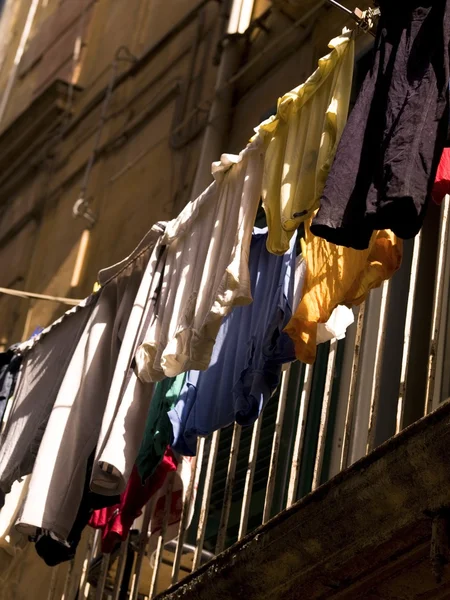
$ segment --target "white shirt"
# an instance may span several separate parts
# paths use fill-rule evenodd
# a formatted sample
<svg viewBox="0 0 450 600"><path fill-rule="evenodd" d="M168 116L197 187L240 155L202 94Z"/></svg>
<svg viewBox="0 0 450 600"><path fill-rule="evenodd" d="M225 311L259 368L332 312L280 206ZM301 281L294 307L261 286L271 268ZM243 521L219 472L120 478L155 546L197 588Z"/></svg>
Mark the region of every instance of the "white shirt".
<svg viewBox="0 0 450 600"><path fill-rule="evenodd" d="M172 377L190 369L204 370L208 367L215 339L223 318L230 312L233 306L248 304L252 301L248 265L249 251L253 226L260 198L265 150L258 136L238 156L225 154L211 167L215 181L194 201L186 206L179 217L169 223L162 241L168 247L162 286L157 309L157 318L148 331L136 355L137 374L142 381L158 381L166 376Z"/></svg>

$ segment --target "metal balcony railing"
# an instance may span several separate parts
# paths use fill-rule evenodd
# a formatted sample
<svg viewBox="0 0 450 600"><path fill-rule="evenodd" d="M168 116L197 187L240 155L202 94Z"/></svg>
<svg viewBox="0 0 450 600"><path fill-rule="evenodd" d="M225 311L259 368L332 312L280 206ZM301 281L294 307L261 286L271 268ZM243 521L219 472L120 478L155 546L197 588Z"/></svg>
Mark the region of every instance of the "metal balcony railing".
<svg viewBox="0 0 450 600"><path fill-rule="evenodd" d="M356 318L344 341L334 340L319 348L316 364L311 366L294 363L284 369L280 387L252 428L244 429L237 425L199 440L196 460L186 494L177 540L163 543L168 523L169 505L168 500L156 551L149 557L147 552L148 528L151 502L115 555L100 555L98 532L92 534L81 572L74 575L73 564L67 576L63 600L92 598L97 600L150 599L180 580L254 529L285 509L416 420L427 414L450 396L448 329L450 262L448 241L450 197L446 198L441 208L431 207L423 231L416 239L405 243L404 263L400 272L380 289L374 291L356 313ZM56 570L47 600L55 600ZM193 515L189 506L197 491Z"/></svg>

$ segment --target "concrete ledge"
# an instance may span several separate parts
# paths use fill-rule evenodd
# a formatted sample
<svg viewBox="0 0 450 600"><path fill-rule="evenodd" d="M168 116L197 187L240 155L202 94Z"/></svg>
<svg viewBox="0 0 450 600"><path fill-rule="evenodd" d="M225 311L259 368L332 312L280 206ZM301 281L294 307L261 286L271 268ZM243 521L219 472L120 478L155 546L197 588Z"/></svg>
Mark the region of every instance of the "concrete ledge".
<svg viewBox="0 0 450 600"><path fill-rule="evenodd" d="M178 584L159 596L160 600L176 600L184 598L191 600L269 599L326 598L333 596L357 598L370 596L348 593L359 582L373 579L378 570L379 576L407 557L420 555L422 562L428 558L431 533L430 515L450 506L450 402L430 415L420 420L355 464L255 531Z"/></svg>

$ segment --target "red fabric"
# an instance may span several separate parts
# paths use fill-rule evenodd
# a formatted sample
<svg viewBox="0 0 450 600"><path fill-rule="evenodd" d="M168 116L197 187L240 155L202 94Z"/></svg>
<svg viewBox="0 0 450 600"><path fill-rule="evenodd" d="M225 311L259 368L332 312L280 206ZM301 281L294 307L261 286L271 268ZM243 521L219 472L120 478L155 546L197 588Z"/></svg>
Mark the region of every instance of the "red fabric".
<svg viewBox="0 0 450 600"><path fill-rule="evenodd" d="M177 470L177 462L172 451L167 448L163 459L147 482L143 486L136 467L134 467L125 491L121 496L121 503L114 506L94 511L89 522L90 527L103 530L102 539L102 552L111 553L117 542L125 540L135 519L142 514L142 509L153 495L162 487L169 473Z"/></svg>
<svg viewBox="0 0 450 600"><path fill-rule="evenodd" d="M170 502L168 522L167 523L167 527L171 527L179 523L183 506L183 489L173 490ZM156 501L155 510L152 519L152 536L160 536L164 517L164 512L166 500L166 496L162 496Z"/></svg>
<svg viewBox="0 0 450 600"><path fill-rule="evenodd" d="M445 195L450 194L450 148L444 148L444 149L438 169L434 186L432 192L432 198L436 204L440 205Z"/></svg>

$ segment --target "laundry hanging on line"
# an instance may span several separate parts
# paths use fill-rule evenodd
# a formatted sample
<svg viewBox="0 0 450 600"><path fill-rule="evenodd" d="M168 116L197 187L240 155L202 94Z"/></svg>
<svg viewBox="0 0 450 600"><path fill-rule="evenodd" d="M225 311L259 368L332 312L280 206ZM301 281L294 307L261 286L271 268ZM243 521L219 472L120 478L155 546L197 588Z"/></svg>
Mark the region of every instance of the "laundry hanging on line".
<svg viewBox="0 0 450 600"><path fill-rule="evenodd" d="M215 180L200 197L188 204L178 217L168 224L162 242L166 247L166 264L154 321L150 325L136 354L137 374L143 381L157 381L167 376L172 377L190 369L206 369L210 361L213 345L222 320L234 306L245 305L251 302L248 260L251 236L260 197L264 162L264 149L260 138L256 137L238 156L224 154L218 162L212 164L212 173Z"/></svg>
<svg viewBox="0 0 450 600"><path fill-rule="evenodd" d="M295 235L291 241L289 251L281 257L271 254L266 250L267 230L254 228L249 258L251 293L254 300L251 305L237 308L225 319L219 331L209 367L206 371L189 371L177 405L168 413L173 427L172 447L182 454L195 455L198 436L205 436L234 422L249 427L256 420L280 382L282 364L295 360L294 344L283 330L291 318L294 287L295 263Z"/></svg>
<svg viewBox="0 0 450 600"><path fill-rule="evenodd" d="M370 290L380 286L383 281L390 278L400 267L403 253L402 242L392 232L385 230L373 234L369 249L360 251L332 244L321 238L313 236L310 228L311 220L305 224L305 236L302 242L302 252L307 266L302 298L286 330L295 342L297 359L309 364L314 362L316 355L318 325L328 322L338 305L358 306L365 300Z"/></svg>
<svg viewBox="0 0 450 600"><path fill-rule="evenodd" d="M213 166L214 183L171 222L156 224L133 253L122 262L100 272L98 290L31 341L19 346L23 357L14 405L0 441L0 489L4 496L19 477L30 475L30 483L17 524L18 530L35 537L40 552L53 562L54 541L72 552L80 515L92 517L94 504L83 504L86 494L96 494L104 510L131 486L137 475L149 488L165 451L163 441L168 434L179 451L195 454L195 438L236 421L249 426L260 413L279 380L281 363L299 358L313 363L319 326L325 326L339 306L359 304L371 289L393 275L401 264L401 242L390 230L372 233L366 250L344 248L312 235L310 223L345 122L351 83L352 34L347 33L330 43L331 53L319 63L325 91L320 102L308 108L320 123L310 171L303 152L295 147L295 139L306 141L301 113L302 85L283 98L276 117L257 128L258 133L240 155L224 155ZM265 190L275 190L275 204L268 192L264 199L268 220L267 240L279 239L279 246L267 242L266 286L252 278L252 229L259 201ZM214 419L216 389L206 397L198 382L211 376L217 354L226 348L237 348L228 376L221 383L221 394L237 390L241 382L245 394L229 395L226 418ZM206 431L197 422L186 448L176 446L180 435L174 419L157 443L157 421L166 409L184 425L191 413L205 410L210 423ZM149 421L155 390L166 376L179 376L176 385L183 389L192 384L186 370L200 370L193 402L186 415L175 403L173 381L161 396ZM299 223L306 220L302 247L304 279L294 303L294 255L290 244ZM165 501L164 496L156 495L152 532L161 531ZM247 345L243 348L226 335L233 321L240 322ZM282 186L282 177L287 159L301 185ZM170 500L178 503L191 481L185 470L183 482ZM176 536L178 520L173 518L164 541ZM273 260L287 267L284 275L268 266ZM284 216L295 221L295 227L279 228ZM271 344L283 338L284 352ZM61 549L59 559L66 560L71 553ZM128 522L122 528L119 538L124 535ZM273 283L275 292L267 293Z"/></svg>
<svg viewBox="0 0 450 600"><path fill-rule="evenodd" d="M269 229L268 251L283 255L289 249L289 242L299 225L316 210L338 143L346 122L351 92L354 61L354 31L344 31L342 35L329 42L330 53L319 61L318 68L307 81L283 96L278 102L277 113L255 128L267 149L264 169L262 199Z"/></svg>
<svg viewBox="0 0 450 600"><path fill-rule="evenodd" d="M312 233L333 243L361 250L368 248L374 230L389 229L403 239L414 237L422 226L440 158L447 138L448 122L450 15L450 0L437 0L430 2L394 2L380 0L381 14L372 64L345 129L320 202L320 209L311 226Z"/></svg>

